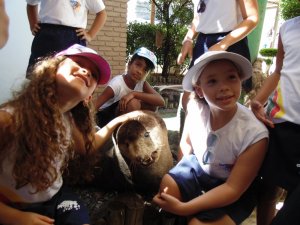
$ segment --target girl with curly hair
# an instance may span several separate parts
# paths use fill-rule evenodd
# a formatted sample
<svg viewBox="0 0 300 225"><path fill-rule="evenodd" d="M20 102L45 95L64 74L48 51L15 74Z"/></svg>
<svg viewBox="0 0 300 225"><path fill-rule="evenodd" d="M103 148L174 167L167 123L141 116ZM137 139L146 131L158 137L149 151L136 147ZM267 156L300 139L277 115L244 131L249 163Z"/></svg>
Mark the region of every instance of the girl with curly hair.
<svg viewBox="0 0 300 225"><path fill-rule="evenodd" d="M22 90L15 94L14 98L0 106L0 224L89 224L88 212L85 207L63 184L62 174L67 167L69 161L74 159L77 153L88 156L92 156L96 149L100 148L111 135L114 129L128 118L128 114L117 118L96 133L93 112L90 101L97 84L106 84L110 76L110 68L108 63L92 49L78 45L74 45L52 57L44 59L37 63L31 75L32 79ZM86 172L85 168L80 168Z"/></svg>

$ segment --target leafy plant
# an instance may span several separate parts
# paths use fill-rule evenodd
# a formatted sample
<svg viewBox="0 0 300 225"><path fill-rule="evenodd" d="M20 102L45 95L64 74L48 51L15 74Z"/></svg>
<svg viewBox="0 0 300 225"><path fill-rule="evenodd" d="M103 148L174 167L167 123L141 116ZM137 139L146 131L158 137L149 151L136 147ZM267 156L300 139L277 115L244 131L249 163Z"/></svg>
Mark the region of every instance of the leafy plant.
<svg viewBox="0 0 300 225"><path fill-rule="evenodd" d="M278 50L275 48L264 48L259 51L259 52L262 56L267 57L275 57L277 53Z"/></svg>
<svg viewBox="0 0 300 225"><path fill-rule="evenodd" d="M156 55L158 59L158 64L162 66L162 76L167 78L170 73L170 69L176 65L176 60L182 46L181 43L187 31L187 25L191 22L193 15L193 6L191 0L152 0L156 7L156 17L160 23L153 25L146 23L129 23L127 30L127 55L131 54L139 47L143 46L153 51ZM188 63L188 62L180 68L184 70ZM156 41L158 38L161 43L157 45Z"/></svg>
<svg viewBox="0 0 300 225"><path fill-rule="evenodd" d="M287 20L294 17L299 16L300 16L300 2L297 0L281 0L280 3L281 15L284 20Z"/></svg>
<svg viewBox="0 0 300 225"><path fill-rule="evenodd" d="M155 42L157 26L155 25L143 23L129 23L127 29L127 56L133 53L137 48L141 47L145 47L154 52L155 53L157 53L157 48L155 44Z"/></svg>
<svg viewBox="0 0 300 225"><path fill-rule="evenodd" d="M259 51L259 52L264 58L264 60L267 66L266 74L269 74L269 70L271 65L272 65L273 61L273 59L276 55L278 50L275 48L264 48Z"/></svg>
<svg viewBox="0 0 300 225"><path fill-rule="evenodd" d="M156 17L160 22L158 26L163 35L163 44L160 50L163 64L162 73L162 77L168 77L171 67L176 65L176 60L181 48L181 43L187 30L187 25L192 21L193 15L193 5L191 0L152 0L156 7Z"/></svg>

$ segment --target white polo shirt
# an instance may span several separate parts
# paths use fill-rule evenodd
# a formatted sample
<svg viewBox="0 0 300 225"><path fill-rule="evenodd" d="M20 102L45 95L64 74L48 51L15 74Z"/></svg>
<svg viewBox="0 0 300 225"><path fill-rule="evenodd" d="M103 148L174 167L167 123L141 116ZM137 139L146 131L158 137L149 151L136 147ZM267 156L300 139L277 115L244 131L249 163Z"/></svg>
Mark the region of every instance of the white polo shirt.
<svg viewBox="0 0 300 225"><path fill-rule="evenodd" d="M238 24L242 21L242 17L239 5L236 0L204 0L206 7L204 13L198 13L197 8L200 0L193 0L194 6L194 15L198 14L199 18L199 22L197 28L196 26L196 31L206 34L217 33L228 32L233 30L236 26Z"/></svg>
<svg viewBox="0 0 300 225"><path fill-rule="evenodd" d="M230 174L231 170L240 154L241 154L251 145L264 138L268 138L268 131L264 124L259 121L250 110L241 104L237 103L238 106L237 111L233 117L228 123L218 130L212 131L210 121L210 111L208 105L200 103L196 100L190 100L188 104L188 111L185 123L185 129L188 129L191 143L194 153L204 171L211 176L225 180ZM212 153L209 163L205 163L205 156L207 148L207 140L210 134L216 135L215 141L210 150Z"/></svg>
<svg viewBox="0 0 300 225"><path fill-rule="evenodd" d="M87 24L87 12L93 13L97 13L105 9L105 6L102 0L26 0L27 4L31 5L35 5L40 4L39 19L40 23L46 23L53 24L62 25L79 28L86 28Z"/></svg>

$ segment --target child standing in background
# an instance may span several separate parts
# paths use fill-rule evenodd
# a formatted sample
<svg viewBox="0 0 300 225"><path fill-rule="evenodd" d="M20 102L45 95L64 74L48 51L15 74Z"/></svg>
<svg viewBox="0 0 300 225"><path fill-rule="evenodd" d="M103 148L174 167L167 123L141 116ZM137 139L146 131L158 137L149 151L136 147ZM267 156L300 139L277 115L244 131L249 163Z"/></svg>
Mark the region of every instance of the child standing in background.
<svg viewBox="0 0 300 225"><path fill-rule="evenodd" d="M144 79L153 71L156 66L157 60L153 52L143 47L141 47L134 52L128 63L126 74L115 76L108 84L104 91L94 100L95 107L98 111L97 116L97 122L100 127L104 126L115 117L122 114L136 110L145 109L155 111L158 106L164 106L165 102L161 95Z"/></svg>
<svg viewBox="0 0 300 225"><path fill-rule="evenodd" d="M263 198L265 211L262 217L265 217L265 224L278 225L298 225L300 220L299 207L300 209L300 152L299 148L300 144L300 71L299 67L300 57L300 44L299 40L300 36L300 16L299 16L286 21L280 28L278 43L278 51L276 57L276 66L275 71L265 80L261 89L251 103L251 108L257 118L269 126L270 137L269 148L267 155L262 167L263 185L261 197ZM278 187L285 189L288 193L283 206L278 212L274 218L276 210L275 206L280 190ZM267 102L266 112L264 106Z"/></svg>
<svg viewBox="0 0 300 225"><path fill-rule="evenodd" d="M88 159L93 158L95 150L99 149L111 135L114 129L128 118L128 115L121 116L112 121L107 126L95 133L95 124L90 101L97 84L104 84L109 80L110 74L109 64L93 50L79 45L75 45L53 57L46 58L38 63L32 71L32 78L19 93L15 94L14 98L0 106L0 224L10 224L14 225L27 224L67 224L78 225L89 224L89 218L87 210L75 194L63 186L62 174L68 165L68 161L72 159L79 154L86 155ZM84 171L90 171L85 168L80 168ZM88 162L92 164L93 160Z"/></svg>
<svg viewBox="0 0 300 225"><path fill-rule="evenodd" d="M266 128L253 114L250 110L238 103L241 91L242 81L252 76L252 64L241 55L224 51L210 51L205 53L196 60L194 66L188 71L183 80L183 89L197 94L197 98L190 100L187 109L187 115L180 144L179 163L166 174L162 180L159 193L154 198L154 202L166 211L178 215L187 217L189 225L215 224L230 225L241 224L252 212L256 204L257 175L267 149L268 132Z"/></svg>
<svg viewBox="0 0 300 225"><path fill-rule="evenodd" d="M27 4L27 14L31 32L35 36L32 43L31 50L31 55L29 61L28 69L35 64L39 57L43 57L63 50L76 43L81 45L86 46L86 42L89 42L94 39L99 30L103 27L106 20L106 15L105 6L102 0L50 0L52 1L44 0L26 0ZM86 30L87 24L87 12L96 14L95 18L89 30Z"/></svg>
<svg viewBox="0 0 300 225"><path fill-rule="evenodd" d="M190 68L194 65L194 61L207 51L213 51L224 50L242 55L250 61L250 54L247 37L257 25L259 20L259 13L257 0L193 0L194 8L194 17L192 22L182 43L182 48L177 60L178 64L182 64L187 57L191 57ZM244 88L248 93L252 88L252 82L251 77L242 83ZM186 110L186 106L188 101L189 92L185 91L182 97L182 104L183 110ZM194 44L192 43L196 40Z"/></svg>

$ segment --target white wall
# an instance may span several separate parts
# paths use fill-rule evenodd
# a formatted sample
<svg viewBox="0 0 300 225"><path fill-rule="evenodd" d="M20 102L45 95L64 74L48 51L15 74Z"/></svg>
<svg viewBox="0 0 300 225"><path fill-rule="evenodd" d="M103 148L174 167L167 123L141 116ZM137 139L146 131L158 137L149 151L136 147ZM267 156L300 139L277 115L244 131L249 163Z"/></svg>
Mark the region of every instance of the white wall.
<svg viewBox="0 0 300 225"><path fill-rule="evenodd" d="M33 37L31 34L28 23L26 11L26 0L5 0L5 4L6 10L10 20L9 27L9 37L8 41L4 47L0 51L0 103L2 103L11 97L11 91L19 87L21 83L25 80L25 73L30 53L31 44Z"/></svg>

